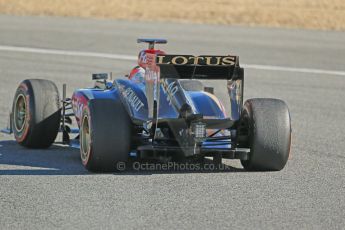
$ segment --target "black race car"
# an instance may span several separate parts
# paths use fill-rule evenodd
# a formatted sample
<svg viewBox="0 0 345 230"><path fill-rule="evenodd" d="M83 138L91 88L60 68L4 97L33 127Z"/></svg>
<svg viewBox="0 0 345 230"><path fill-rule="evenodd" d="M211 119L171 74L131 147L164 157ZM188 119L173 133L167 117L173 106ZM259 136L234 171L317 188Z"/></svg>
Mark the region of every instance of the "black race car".
<svg viewBox="0 0 345 230"><path fill-rule="evenodd" d="M62 131L63 143L79 147L83 166L92 171L111 171L116 169L115 164L119 162L127 162L131 159L157 159L167 161L173 161L183 159L198 159L209 156L220 162L222 158L240 159L244 168L248 170L282 170L286 164L289 156L291 140L290 114L287 106L283 101L276 99L260 98L250 99L243 103L244 71L240 66L238 56L229 55L225 56L205 55L200 56L186 55L171 55L154 48L155 44L167 43L165 39L138 39L138 42L149 43L149 48L139 53L138 64L129 75L109 81L109 74L92 74L96 84L92 88L77 89L70 98L66 97L66 85L64 85L62 100L55 84L49 80L35 79L24 80L19 86L15 94L9 127L4 132L13 133L18 143L29 148L47 148L55 142L58 132ZM204 83L210 81L222 81L228 98L224 104L215 94L214 88ZM73 116L75 119L78 129L71 128ZM72 138L74 132L76 137Z"/></svg>

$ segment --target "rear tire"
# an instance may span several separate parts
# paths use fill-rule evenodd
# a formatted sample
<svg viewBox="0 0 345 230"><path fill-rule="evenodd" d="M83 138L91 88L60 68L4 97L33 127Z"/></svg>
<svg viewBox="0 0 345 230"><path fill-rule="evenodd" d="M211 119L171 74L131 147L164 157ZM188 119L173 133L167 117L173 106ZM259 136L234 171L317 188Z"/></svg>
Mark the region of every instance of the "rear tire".
<svg viewBox="0 0 345 230"><path fill-rule="evenodd" d="M288 108L284 101L276 99L256 98L258 99L250 99L245 102L242 117L242 123L246 124L248 129L248 138L246 144L242 143L242 147L249 147L251 150L249 160L241 161L243 167L247 170L253 170L276 171L283 169L287 162L290 153L291 137L291 127L290 116Z"/></svg>
<svg viewBox="0 0 345 230"><path fill-rule="evenodd" d="M59 130L61 115L59 94L56 86L52 81L39 79L31 79L29 80L24 80L17 89L15 95L12 108L12 125L15 138L20 145L31 148L48 148L55 140Z"/></svg>
<svg viewBox="0 0 345 230"><path fill-rule="evenodd" d="M129 153L131 145L131 134L132 127L130 118L121 101L117 101L104 99L100 100L90 100L87 107L83 110L83 118L81 122L80 133L80 145L81 159L83 164L88 170L96 172L114 171L117 169L116 164L120 162L124 165L128 160Z"/></svg>

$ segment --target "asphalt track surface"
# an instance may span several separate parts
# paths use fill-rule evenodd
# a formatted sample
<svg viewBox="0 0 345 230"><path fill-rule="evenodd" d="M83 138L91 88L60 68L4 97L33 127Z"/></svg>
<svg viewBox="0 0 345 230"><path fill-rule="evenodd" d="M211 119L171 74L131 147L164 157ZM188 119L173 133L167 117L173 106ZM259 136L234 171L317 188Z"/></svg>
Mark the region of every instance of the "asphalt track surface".
<svg viewBox="0 0 345 230"><path fill-rule="evenodd" d="M121 173L107 174L91 174L81 166L78 150L56 144L47 150L28 150L18 146L11 136L0 134L0 229L70 229L121 229L125 228L196 229L202 228L233 229L343 229L345 225L345 121L345 77L341 73L345 73L345 32L331 32L178 24L76 19L66 18L0 16L0 45L11 49L0 51L0 128L5 126L16 86L25 78L42 78L54 80L60 88L63 82L68 84L68 94L72 93L74 88L92 85L90 74L94 72L112 72L116 75L126 74L135 63L132 59L143 46L135 43L137 37L166 37L170 43L163 48L169 53L216 54L234 53L240 56L241 63L247 64L245 87L245 98L258 97L273 97L285 100L290 108L293 132L292 157L281 172L245 172L238 161L223 161L229 169L218 171L142 171L128 170ZM15 47L76 52L81 55L65 55L57 53L16 51ZM131 56L130 60L82 55L81 52ZM335 71L341 74L328 74L312 71L297 71L301 69ZM273 66L273 68L259 69L263 66Z"/></svg>

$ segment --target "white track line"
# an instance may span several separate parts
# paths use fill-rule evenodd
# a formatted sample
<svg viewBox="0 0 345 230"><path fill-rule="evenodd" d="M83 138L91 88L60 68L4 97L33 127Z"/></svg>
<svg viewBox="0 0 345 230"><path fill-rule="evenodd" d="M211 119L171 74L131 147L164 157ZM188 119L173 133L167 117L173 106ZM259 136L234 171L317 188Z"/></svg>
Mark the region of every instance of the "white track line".
<svg viewBox="0 0 345 230"><path fill-rule="evenodd" d="M111 54L103 53L91 52L75 51L59 50L53 49L33 48L27 47L7 46L0 46L0 50L4 51L23 52L27 53L48 54L59 55L70 56L91 57L95 57L112 59L123 60L128 60L132 61L133 60L137 60L137 57L133 56L117 54Z"/></svg>
<svg viewBox="0 0 345 230"><path fill-rule="evenodd" d="M336 71L319 69L301 68L297 68L278 66L263 65L247 64L242 64L242 66L249 69L266 70L279 71L294 72L305 73L316 74L335 75L345 76L345 71Z"/></svg>
<svg viewBox="0 0 345 230"><path fill-rule="evenodd" d="M64 50L48 49L38 48L22 47L14 46L0 46L0 50L4 51L21 52L30 53L43 54L62 55L69 56L92 57L104 58L120 60L134 61L138 58L135 56L116 54L100 53L94 52L72 51ZM242 64L243 67L250 69L264 70L277 71L294 72L314 74L337 75L341 76L345 76L345 71L336 71L320 69L302 68L297 68L278 66L265 65L249 64Z"/></svg>

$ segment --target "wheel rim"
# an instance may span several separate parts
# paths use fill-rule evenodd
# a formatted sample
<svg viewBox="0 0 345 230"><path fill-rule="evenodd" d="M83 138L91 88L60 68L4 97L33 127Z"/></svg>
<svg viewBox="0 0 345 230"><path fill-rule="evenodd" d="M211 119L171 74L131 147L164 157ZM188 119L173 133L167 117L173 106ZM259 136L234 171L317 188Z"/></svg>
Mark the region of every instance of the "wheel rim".
<svg viewBox="0 0 345 230"><path fill-rule="evenodd" d="M90 148L91 140L90 131L88 115L87 117L86 115L83 117L81 129L81 134L80 139L81 137L81 158L83 163L86 163L88 160L90 153Z"/></svg>
<svg viewBox="0 0 345 230"><path fill-rule="evenodd" d="M15 128L17 132L21 132L24 129L26 121L27 113L26 115L27 109L26 99L25 96L23 94L19 94L16 99L15 103L14 116L14 122Z"/></svg>

